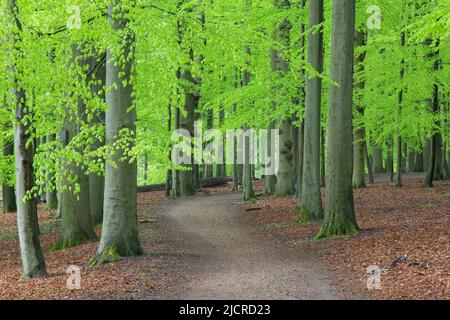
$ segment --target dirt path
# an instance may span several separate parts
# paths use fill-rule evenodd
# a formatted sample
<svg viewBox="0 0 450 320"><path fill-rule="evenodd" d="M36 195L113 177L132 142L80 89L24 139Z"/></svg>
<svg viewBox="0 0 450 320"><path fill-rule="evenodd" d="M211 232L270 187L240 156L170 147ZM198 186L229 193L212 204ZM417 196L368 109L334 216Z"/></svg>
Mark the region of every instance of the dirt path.
<svg viewBox="0 0 450 320"><path fill-rule="evenodd" d="M354 298L335 285L329 272L312 254L299 251L259 229L248 220L239 207L240 194L223 194L213 196L197 197L167 202L163 205L150 208L156 212L157 223L156 227L161 236L160 241L168 243L171 253L164 253L174 259L167 265L167 272L173 272L178 279L172 287L152 298L157 299L323 299Z"/></svg>

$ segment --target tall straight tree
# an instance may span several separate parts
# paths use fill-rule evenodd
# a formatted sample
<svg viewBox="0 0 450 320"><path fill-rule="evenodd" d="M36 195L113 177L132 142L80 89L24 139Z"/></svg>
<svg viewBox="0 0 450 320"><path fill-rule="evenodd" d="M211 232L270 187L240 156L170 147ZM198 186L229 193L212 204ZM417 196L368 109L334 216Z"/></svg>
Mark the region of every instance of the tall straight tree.
<svg viewBox="0 0 450 320"><path fill-rule="evenodd" d="M323 210L321 201L320 184L320 148L321 104L322 82L320 77L316 74L312 75L309 73L306 85L306 103L304 124L303 177L303 181L300 205L300 221L317 220L323 218ZM318 74L323 72L323 28L319 26L324 22L324 4L323 0L318 0L309 2L308 42L308 61Z"/></svg>
<svg viewBox="0 0 450 320"><path fill-rule="evenodd" d="M365 178L365 151L366 141L364 124L362 123L355 124L354 134L353 157L353 186L356 188L362 188L366 187ZM361 78L364 71L365 52L361 52L358 56L355 70ZM356 46L361 47L365 45L366 34L362 31L356 31ZM356 110L359 116L362 118L364 117L364 107L361 102L362 99L358 99ZM364 90L365 84L364 80L361 80L354 85L359 89L361 95Z"/></svg>
<svg viewBox="0 0 450 320"><path fill-rule="evenodd" d="M11 213L17 211L15 191L14 186L10 185L10 183L6 182L2 186L2 191L3 207L4 213ZM6 139L6 137L3 137L3 156L7 158L14 157L14 142Z"/></svg>
<svg viewBox="0 0 450 320"><path fill-rule="evenodd" d="M53 210L58 208L57 188L56 185L55 176L54 174L50 174L50 175L47 182L46 193L46 208L49 209ZM50 143L56 140L56 134L52 134L47 136L47 142Z"/></svg>
<svg viewBox="0 0 450 320"><path fill-rule="evenodd" d="M119 146L111 156L114 165L107 161L105 175L105 187L103 227L99 246L95 255L91 261L91 265L107 263L116 260L121 256L141 255L143 251L139 242L137 216L137 165L136 160L131 161L128 157L124 146ZM118 34L120 50L107 49L106 82L107 91L106 100L108 107L105 120L106 128L106 144L111 146L118 142L124 129L135 136L136 128L136 110L133 104L133 96L132 73L134 62L134 52L135 36L133 32L128 26L128 20L120 0L116 0L114 4L108 6L108 20L113 30ZM122 52L123 56L119 56L118 52Z"/></svg>
<svg viewBox="0 0 450 320"><path fill-rule="evenodd" d="M397 187L402 187L402 172L403 168L402 161L402 137L399 131L396 138L396 166L397 164L396 172L395 183ZM398 95L398 102L399 106L398 113L401 117L402 110L402 106L404 98L404 94L403 81L405 74L405 66L404 68L405 61L404 57L401 61L400 82L401 88ZM405 47L406 41L406 36L405 32L401 32L401 48Z"/></svg>
<svg viewBox="0 0 450 320"><path fill-rule="evenodd" d="M326 196L325 217L324 224L316 237L320 238L338 235L352 234L356 232L358 228L356 221L355 214L352 181L352 120L353 86L354 43L355 27L355 0L333 0L332 23L330 77L335 84L330 84L329 95L327 172L326 183Z"/></svg>
<svg viewBox="0 0 450 320"><path fill-rule="evenodd" d="M104 193L104 186L105 180L104 176L97 173L91 173L89 176L90 210L92 223L95 224L101 223L103 219ZM106 78L106 61L104 61L104 57L100 58L96 57L91 59L91 65L92 79L94 82L91 86L91 94L104 101L105 97L104 87ZM104 128L103 123L105 119L105 114L103 110L96 110L92 122L93 125L97 125L104 135ZM96 138L93 147L95 149L101 148L105 141Z"/></svg>
<svg viewBox="0 0 450 320"><path fill-rule="evenodd" d="M275 196L285 196L294 194L293 166L292 163L293 159L292 152L293 145L292 136L292 115L287 115L284 119L280 119L279 136L280 149L279 154L279 166L277 176L277 182L275 192ZM277 26L275 39L284 49L276 50L276 69L283 77L289 70L289 64L287 58L283 56L285 53L285 48L289 48L290 42L290 33L291 25L288 19L283 19L279 25ZM290 3L286 0L276 0L275 4L278 8L286 10L290 8Z"/></svg>
<svg viewBox="0 0 450 320"><path fill-rule="evenodd" d="M37 210L37 200L35 196L26 194L35 187L35 178L33 169L34 147L31 136L31 124L30 120L32 113L27 104L26 94L21 82L22 82L23 75L19 68L21 64L18 60L23 59L20 34L22 31L22 27L19 17L19 9L16 0L8 0L7 3L9 11L8 20L12 29L11 36L13 47L11 54L12 59L10 67L10 73L13 80L13 86L12 90L15 106L14 141L16 160L16 181L17 221L20 250L22 261L24 278L28 279L42 276L46 274L45 262L39 237L39 230Z"/></svg>
<svg viewBox="0 0 450 320"><path fill-rule="evenodd" d="M62 169L62 173L60 189L60 196L62 219L62 226L61 239L52 249L57 250L67 248L95 239L96 237L92 224L90 206L90 200L89 177L84 171L83 166L72 159L67 159L64 155L61 160ZM76 107L69 106L65 108L64 122L61 136L63 145L68 146L75 137L80 133L80 129L86 120L86 107L84 102L80 97L76 97ZM76 64L83 68L87 62L82 56L80 45L72 45L72 55L71 64L74 72L77 73ZM75 189L71 182L76 178L76 182L79 186L79 191L76 195ZM81 153L84 151L76 147L75 151ZM78 75L74 77L80 79Z"/></svg>

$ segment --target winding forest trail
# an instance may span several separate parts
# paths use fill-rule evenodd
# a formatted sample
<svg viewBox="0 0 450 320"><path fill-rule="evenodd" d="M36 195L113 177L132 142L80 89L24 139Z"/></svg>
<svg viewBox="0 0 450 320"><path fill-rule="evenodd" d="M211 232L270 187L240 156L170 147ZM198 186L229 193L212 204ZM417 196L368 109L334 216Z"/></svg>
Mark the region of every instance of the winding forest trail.
<svg viewBox="0 0 450 320"><path fill-rule="evenodd" d="M183 278L164 292L159 293L156 299L325 299L354 298L333 283L331 273L311 253L303 252L263 231L249 221L239 206L241 195L237 193L208 196L201 196L180 200L174 200L151 208L157 217L156 229L161 234L160 241L168 243L171 252L164 253L176 259L167 266L167 272L183 273L177 277Z"/></svg>

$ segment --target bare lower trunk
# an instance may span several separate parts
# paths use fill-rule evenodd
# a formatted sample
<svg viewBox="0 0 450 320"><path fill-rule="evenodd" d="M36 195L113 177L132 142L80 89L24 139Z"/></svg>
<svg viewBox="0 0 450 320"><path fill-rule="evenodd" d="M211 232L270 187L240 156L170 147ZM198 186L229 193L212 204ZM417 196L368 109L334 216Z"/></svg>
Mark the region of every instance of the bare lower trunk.
<svg viewBox="0 0 450 320"><path fill-rule="evenodd" d="M300 208L300 220L305 222L311 220L317 220L323 218L323 213L320 189L320 149L321 107L322 82L320 77L314 77L307 80L306 91L306 101L304 139L303 183L301 197ZM323 65L323 35L322 30L314 32L310 31L308 35L308 61L317 72L322 73ZM309 30L316 27L323 22L323 0L318 0L309 3Z"/></svg>
<svg viewBox="0 0 450 320"><path fill-rule="evenodd" d="M300 201L302 192L303 178L303 169L304 147L304 121L302 121L302 122L299 129L299 140L298 138L299 148L298 146L299 156L298 154L299 159L297 177L297 206L300 207Z"/></svg>
<svg viewBox="0 0 450 320"><path fill-rule="evenodd" d="M402 187L402 162L403 164L402 157L402 138L399 136L398 135L396 142L396 172L395 183L397 187Z"/></svg>
<svg viewBox="0 0 450 320"><path fill-rule="evenodd" d="M353 68L355 21L355 0L333 0L333 12L330 74L330 78L340 86L330 85L329 92L329 111L328 146L325 221L317 237L321 238L355 233L358 228L355 216L352 182L352 155L350 151L352 147Z"/></svg>
<svg viewBox="0 0 450 320"><path fill-rule="evenodd" d="M365 178L365 159L364 144L365 146L363 130L361 129L356 129L354 134L353 155L353 187L358 188L362 188L366 187Z"/></svg>
<svg viewBox="0 0 450 320"><path fill-rule="evenodd" d="M244 141L244 156L243 173L242 177L243 193L243 201L248 201L254 198L254 193L252 184L251 173L251 165L250 161L251 157L250 150L250 138L246 135L245 134ZM248 126L244 126L244 132L248 131Z"/></svg>
<svg viewBox="0 0 450 320"><path fill-rule="evenodd" d="M2 186L2 190L3 206L4 213L9 213L16 212L17 208L16 203L16 197L15 193L14 186L12 186L8 183L4 183ZM14 142L12 141L3 141L3 156L9 158L7 159L14 157Z"/></svg>
<svg viewBox="0 0 450 320"><path fill-rule="evenodd" d="M101 223L103 220L104 194L105 178L103 175L96 173L89 174L89 188L91 219L94 225ZM103 101L106 98L103 91L103 87L106 81L106 62L99 62L97 58L92 61L93 64L100 63L94 76L96 81L101 83L91 86L91 92ZM93 124L101 127L104 135L104 129L105 113L101 110L97 110L93 120ZM93 149L98 149L104 145L104 141L96 139L93 146Z"/></svg>
<svg viewBox="0 0 450 320"><path fill-rule="evenodd" d="M11 38L13 43L14 57L9 67L11 76L14 80L14 86L11 90L15 100L14 144L16 159L15 165L16 171L16 196L18 233L24 278L28 279L42 276L46 274L46 270L44 258L39 237L39 229L37 211L37 201L34 195L27 195L35 186L35 180L33 168L34 148L31 135L32 134L31 123L33 116L29 108L26 104L27 100L25 90L19 86L19 79L23 76L16 68L19 59L23 59L20 47L20 34L13 32ZM19 19L19 11L16 0L8 0L8 15L10 22L15 25L14 30L23 30Z"/></svg>
<svg viewBox="0 0 450 320"><path fill-rule="evenodd" d="M85 174L82 165L64 157L61 160L61 173L60 198L62 214L62 226L61 239L52 249L57 250L62 249L78 245L96 238L92 223L90 209L90 194L89 177ZM63 141L64 145L68 145L79 133L79 129L86 118L86 108L81 98L79 98L78 103L77 110L67 106L63 128ZM72 46L73 52L72 64L77 60L81 63L84 68L85 62L80 55L79 46ZM76 188L75 183L79 185L79 190L77 194L75 192ZM81 154L83 150L77 149L75 151Z"/></svg>
<svg viewBox="0 0 450 320"><path fill-rule="evenodd" d="M288 119L283 120L279 133L280 138L279 139L280 146L279 159L279 166L277 176L277 182L275 191L275 195L280 197L294 194L294 188L292 176L293 175L292 168L292 135L291 131L292 127L291 118L286 118Z"/></svg>
<svg viewBox="0 0 450 320"><path fill-rule="evenodd" d="M382 149L376 146L373 146L372 148L373 162L373 171L376 173L381 173L385 172L384 166L383 163L383 154Z"/></svg>
<svg viewBox="0 0 450 320"><path fill-rule="evenodd" d="M269 126L269 129L267 133L267 143L266 147L267 151L267 156L271 158L271 162L265 165L270 166L274 164L275 160L274 156L275 154L272 144L272 131L275 127L275 123L272 121ZM272 174L273 175L265 175L264 192L266 194L273 194L275 191L276 176Z"/></svg>
<svg viewBox="0 0 450 320"><path fill-rule="evenodd" d="M120 147L110 158L115 163L114 167L107 161L105 180L105 194L103 228L99 246L95 255L90 265L101 264L114 261L123 256L139 255L143 253L138 236L137 209L137 166L136 161L132 162L128 159L122 160L125 151ZM135 40L132 30L128 29L126 19L120 16L121 11L114 10L115 6L120 5L120 1L116 0L116 4L109 6L109 21L114 30L119 32L121 44L124 49L124 56L128 58L125 64L115 63L119 57L112 55L109 49L107 55L107 74L106 85L108 89L106 99L109 108L106 113L106 145L113 145L119 137L121 131L125 129L135 134L136 110L133 106L133 87L131 82L134 53L132 49Z"/></svg>
<svg viewBox="0 0 450 320"><path fill-rule="evenodd" d="M57 182L55 181L55 177L52 173L48 178L47 182L46 191L46 208L51 210L55 210L58 208L57 187ZM56 140L56 135L51 135L47 136L47 142L51 142Z"/></svg>

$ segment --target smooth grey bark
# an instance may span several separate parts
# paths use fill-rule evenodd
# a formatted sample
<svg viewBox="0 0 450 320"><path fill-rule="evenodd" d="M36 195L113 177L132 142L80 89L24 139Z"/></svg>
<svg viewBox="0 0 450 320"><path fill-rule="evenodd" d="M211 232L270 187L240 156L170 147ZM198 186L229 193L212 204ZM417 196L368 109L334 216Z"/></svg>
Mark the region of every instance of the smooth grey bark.
<svg viewBox="0 0 450 320"><path fill-rule="evenodd" d="M62 220L62 227L60 240L54 245L53 250L57 250L72 247L97 238L92 225L90 206L90 195L89 176L86 174L82 164L79 164L72 160L63 157L61 160L61 175L60 196ZM86 120L86 107L81 98L78 98L76 109L69 106L65 108L64 122L62 130L63 135L62 137L64 146L69 145L74 138L80 133L79 129ZM71 64L78 64L83 68L86 64L86 60L82 59L80 49L78 45L72 45L73 54ZM73 178L79 186L79 192L75 194L75 187ZM76 152L82 153L84 151L76 147Z"/></svg>
<svg viewBox="0 0 450 320"><path fill-rule="evenodd" d="M353 156L353 188L362 188L366 187L365 178L365 164L364 137L363 130L359 129L355 129L354 133Z"/></svg>
<svg viewBox="0 0 450 320"><path fill-rule="evenodd" d="M383 154L382 149L376 146L372 146L373 171L376 173L381 173L385 172L385 169L383 163Z"/></svg>
<svg viewBox="0 0 450 320"><path fill-rule="evenodd" d="M363 124L355 127L354 132L353 157L353 188L362 188L366 187L365 176L365 129ZM355 71L359 73L364 72L365 53L363 51L358 57L356 62ZM365 40L366 36L363 32L357 30L355 45L358 47L364 46L366 42ZM362 118L364 115L364 107L361 105L357 105L356 110ZM365 87L365 81L361 81L357 83L356 82L355 87L363 91Z"/></svg>
<svg viewBox="0 0 450 320"><path fill-rule="evenodd" d="M91 261L91 265L101 264L117 260L122 256L141 255L143 251L139 242L137 216L137 166L136 161L131 162L127 159L123 161L121 159L124 155L124 150L120 149L110 156L116 167L112 166L108 161L106 165L103 226L99 246L95 255ZM110 49L107 50L106 81L107 92L106 99L108 107L106 114L106 144L111 145L119 139L121 130L126 129L132 132L136 132L136 110L133 106L133 87L131 80L134 61L134 50L135 34L127 26L128 21L124 18L120 0L116 0L114 5L108 7L110 26L119 34L120 44L124 52L125 62L117 63L119 57L113 56ZM127 80L125 86L123 80Z"/></svg>
<svg viewBox="0 0 450 320"><path fill-rule="evenodd" d="M325 133L323 128L321 128L320 147L320 173L320 186L324 188L325 188L326 184L325 178L326 172L325 174L326 168L326 158L325 139Z"/></svg>
<svg viewBox="0 0 450 320"><path fill-rule="evenodd" d="M358 228L355 215L352 181L352 155L350 151L352 147L352 120L353 86L354 43L355 25L355 0L333 0L332 23L330 77L338 86L331 84L329 90L328 139L326 195L325 217L324 224L316 238L321 238L355 233Z"/></svg>
<svg viewBox="0 0 450 320"><path fill-rule="evenodd" d="M364 145L365 160L366 160L368 174L369 180L369 184L373 184L374 182L373 170L372 166L372 162L369 155L368 150L367 142L365 142Z"/></svg>
<svg viewBox="0 0 450 320"><path fill-rule="evenodd" d="M95 225L101 223L103 219L104 194L105 178L104 176L96 173L91 173L89 176L90 209L92 223ZM93 76L96 81L102 81L91 86L91 92L99 98L103 100L106 98L105 93L103 88L106 82L106 61L98 61L98 59L93 59L93 65L98 64L98 66ZM105 113L104 111L98 110L94 116L92 124L100 126L104 129ZM103 146L105 142L96 139L92 147L95 150Z"/></svg>
<svg viewBox="0 0 450 320"><path fill-rule="evenodd" d="M279 122L279 163L277 175L277 181L275 191L275 195L280 197L294 194L294 182L293 178L294 174L293 169L293 158L292 151L293 147L292 134L292 116L288 116L285 118L281 118ZM275 67L275 71L283 78L289 70L289 62L283 56L286 49L289 48L290 42L290 35L291 25L288 19L284 19L279 24L276 29L274 40L280 44L283 48L275 51L271 58L276 60L274 65L272 61L272 68ZM283 0L279 0L274 2L278 8L286 10L289 9L290 5L289 1Z"/></svg>
<svg viewBox="0 0 450 320"><path fill-rule="evenodd" d="M170 196L173 198L177 198L181 196L180 189L180 170L173 170L172 176L172 180ZM174 115L174 130L179 129L180 123L180 110L179 108L175 106Z"/></svg>
<svg viewBox="0 0 450 320"><path fill-rule="evenodd" d="M423 149L423 170L428 173L429 167L431 153L431 150L432 138L426 138L424 142Z"/></svg>
<svg viewBox="0 0 450 320"><path fill-rule="evenodd" d="M292 158L292 125L291 118L285 118L282 122L279 132L280 151L279 152L279 166L277 176L277 180L275 192L275 195L279 197L293 195L295 191L292 177L293 173Z"/></svg>
<svg viewBox="0 0 450 320"><path fill-rule="evenodd" d="M292 182L295 191L298 178L298 167L299 159L298 160L299 149L298 151L299 145L298 141L299 137L299 131L300 129L298 125L297 125L293 123L298 123L298 119L296 115L293 115L291 119L292 123L291 137L292 145ZM298 102L295 103L298 104Z"/></svg>
<svg viewBox="0 0 450 320"><path fill-rule="evenodd" d="M402 138L399 132L396 138L396 161L397 159L396 166L396 172L395 183L397 187L402 187L402 172L403 168L402 151ZM402 87L398 94L398 98L399 110L398 112L401 117L404 92ZM406 60L402 59L401 64L400 77L400 82L403 86L403 82L405 71L404 65ZM401 32L401 46L404 47L406 42L406 36L405 32Z"/></svg>
<svg viewBox="0 0 450 320"><path fill-rule="evenodd" d="M180 113L180 128L188 131L192 137L194 133L194 123L195 99L195 94L190 88L185 88L185 114ZM194 195L196 192L196 185L195 178L198 172L194 172L195 168L194 164L189 165L185 165L188 170L180 170L180 196L185 197ZM189 82L194 83L194 80L190 71L186 69L182 74L182 79ZM191 160L193 157L191 154Z"/></svg>
<svg viewBox="0 0 450 320"><path fill-rule="evenodd" d="M414 166L413 172L423 172L424 170L423 156L423 152L422 150L420 151L415 153Z"/></svg>
<svg viewBox="0 0 450 320"><path fill-rule="evenodd" d="M322 82L320 77L309 75L306 86L306 97L304 141L303 180L300 207L300 221L317 220L323 218L323 212L320 189L320 149L321 107ZM308 62L318 73L322 73L323 69L323 28L315 32L312 29L323 23L324 17L324 4L323 0L310 1L309 6L308 37Z"/></svg>
<svg viewBox="0 0 450 320"><path fill-rule="evenodd" d="M225 151L223 156L224 158L224 163L217 163L216 166L216 177L223 177L227 176L225 153ZM219 126L222 127L224 123L225 119L225 109L222 107L219 111ZM223 150L225 150L226 146L225 147L226 140L224 136L222 139L222 142Z"/></svg>
<svg viewBox="0 0 450 320"><path fill-rule="evenodd" d="M410 172L414 172L415 165L416 153L416 152L410 150L408 151L407 164L407 171ZM409 147L408 149L410 149Z"/></svg>
<svg viewBox="0 0 450 320"><path fill-rule="evenodd" d="M304 119L302 119L298 131L298 156L297 154L298 160L296 176L296 197L297 207L300 208L303 182L304 156ZM305 25L302 20L300 23L300 34L301 32L300 41L300 58L301 63L305 63L306 55L305 40ZM301 84L299 87L299 104L305 103L306 96L305 85ZM306 81L306 73L304 69L301 69L300 73L300 77ZM304 9L305 8L306 0L302 0L300 3L301 8Z"/></svg>
<svg viewBox="0 0 450 320"><path fill-rule="evenodd" d="M251 143L250 139L251 138L246 135L245 135L243 141L244 139L244 159L242 179L243 193L243 201L248 201L254 198L255 197L252 184L251 170L250 157L250 143ZM243 127L244 132L248 130L248 126L244 125L244 129Z"/></svg>
<svg viewBox="0 0 450 320"><path fill-rule="evenodd" d="M27 102L25 90L19 84L19 80L22 76L21 71L17 69L17 59L24 58L20 46L20 34L22 27L19 17L19 9L15 0L7 0L8 13L6 17L13 26L15 31L10 35L13 43L13 60L9 68L10 74L14 81L14 86L11 91L15 105L14 142L16 160L15 164L16 172L16 191L17 221L19 241L23 270L23 278L28 279L46 275L46 271L45 262L39 237L39 230L37 210L37 199L33 196L26 198L27 194L35 185L35 180L33 168L34 148L33 142L27 146L31 139L31 123L29 120L32 116L31 111L26 104Z"/></svg>
<svg viewBox="0 0 450 320"><path fill-rule="evenodd" d="M4 213L9 213L16 212L17 208L16 202L16 198L14 186L10 186L7 182L2 185L2 189L3 209ZM3 143L3 156L8 157L14 157L14 142L12 141L8 141L4 140Z"/></svg>
<svg viewBox="0 0 450 320"><path fill-rule="evenodd" d="M300 205L300 201L302 192L303 178L303 170L304 148L304 121L302 121L299 130L299 134L298 145L299 143L298 152L298 157L299 161L297 171L298 169L297 176L297 204L298 208Z"/></svg>
<svg viewBox="0 0 450 320"><path fill-rule="evenodd" d="M46 189L46 208L51 210L55 210L58 208L57 187L56 188L57 183L56 183L54 174L51 174L48 178ZM56 135L54 134L52 135L48 135L47 138L47 142L52 142L56 140Z"/></svg>
<svg viewBox="0 0 450 320"><path fill-rule="evenodd" d="M393 182L394 180L394 168L393 149L393 141L390 137L387 142L387 151L386 168L386 172L389 173L390 173L390 181Z"/></svg>
<svg viewBox="0 0 450 320"><path fill-rule="evenodd" d="M211 109L206 112L207 128L208 129L213 129L214 123L214 114L212 109ZM213 164L205 164L204 178L209 178L213 177L214 173L214 169Z"/></svg>
<svg viewBox="0 0 450 320"><path fill-rule="evenodd" d="M427 165L427 175L423 184L424 187L429 188L434 187L433 182L435 175L438 153L439 137L439 133L435 132L431 139L429 161ZM439 88L438 84L435 84L434 87L432 105L432 114L439 114ZM435 70L439 68L439 61L436 59L434 67ZM440 127L440 121L436 119L436 127Z"/></svg>
<svg viewBox="0 0 450 320"><path fill-rule="evenodd" d="M275 129L275 122L271 121L269 125L269 129L267 132L267 142L266 146L267 152L267 156L271 158L271 163L266 165L269 165L267 166L273 165L273 164L275 160L274 155L275 153L273 149L272 143L272 129ZM274 175L265 175L264 178L265 179L264 184L264 193L267 194L272 194L275 192L276 176Z"/></svg>
<svg viewBox="0 0 450 320"><path fill-rule="evenodd" d="M173 178L173 170L169 168L168 170L167 168L166 179L165 196L170 198L172 188ZM167 118L167 125L168 133L171 134L172 130L172 108L171 104L169 104L167 110L168 111ZM147 184L148 176L147 178L148 170L148 156L149 155L145 154L144 159L144 178L145 184ZM171 161L171 151L169 148L168 156L168 160Z"/></svg>
<svg viewBox="0 0 450 320"><path fill-rule="evenodd" d="M251 143L249 135L245 135L243 140L244 140L243 160L242 171L242 181L243 197L243 201L248 201L254 198L255 196L253 189L251 171L251 163L250 158L251 160L250 147L251 149L250 143ZM242 86L246 86L249 85L251 76L249 70L244 70L243 77ZM246 123L243 127L245 133L249 128ZM249 46L246 50L249 56L251 54ZM249 68L249 63L247 60L247 68Z"/></svg>
<svg viewBox="0 0 450 320"><path fill-rule="evenodd" d="M437 139L436 144L437 142L436 149L436 161L434 173L434 180L441 180L445 179L444 164L444 154L442 138L442 135L439 131L437 134Z"/></svg>

